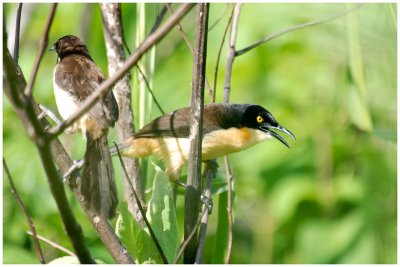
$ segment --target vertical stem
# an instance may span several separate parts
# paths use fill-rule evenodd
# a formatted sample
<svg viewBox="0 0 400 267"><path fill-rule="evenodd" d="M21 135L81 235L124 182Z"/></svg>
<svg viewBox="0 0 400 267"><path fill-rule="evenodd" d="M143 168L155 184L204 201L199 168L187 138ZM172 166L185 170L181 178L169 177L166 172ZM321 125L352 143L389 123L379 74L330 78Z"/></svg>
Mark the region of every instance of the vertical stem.
<svg viewBox="0 0 400 267"><path fill-rule="evenodd" d="M201 179L200 166L201 168L201 150L203 115L205 78L207 43L208 17L209 4L197 4L196 13L196 33L194 51L194 59L192 87L191 112L190 117L190 132L189 136L190 142L190 149L188 169L188 179L185 194L184 227L184 235L186 240L195 226L199 215L200 201ZM184 263L193 263L195 260L198 241L197 235L194 235L185 250L184 257Z"/></svg>
<svg viewBox="0 0 400 267"><path fill-rule="evenodd" d="M241 4L236 4L233 14L231 31L228 50L228 56L225 75L223 103L229 103L229 99L231 86L231 82L233 63L235 56L235 47L238 28L238 24L241 8ZM227 173L228 181L228 204L227 208L228 212L228 230L229 228L228 237L228 243L227 252L225 260L225 263L229 263L231 254L233 235L233 228L232 205L232 188L233 176L230 167L229 163L229 159L225 156L225 168Z"/></svg>
<svg viewBox="0 0 400 267"><path fill-rule="evenodd" d="M100 4L102 14L104 34L106 43L108 63L108 68L109 76L113 75L123 63L126 59L123 49L123 42L121 14L120 5L109 3L107 4ZM115 85L113 90L119 107L119 119L116 125L119 143L132 136L134 132L134 126L131 99L131 90L130 83L131 77L128 71ZM128 175L142 205L143 206L145 202L144 197L137 159L124 158L123 161L128 170ZM127 201L129 210L140 224L143 226L144 222L133 194L134 194L126 179L124 179L125 200Z"/></svg>
<svg viewBox="0 0 400 267"><path fill-rule="evenodd" d="M225 75L224 91L223 102L225 103L229 103L230 90L231 86L232 67L235 56L235 46L237 33L239 17L241 8L241 4L236 4L234 12L231 31L228 50L228 57Z"/></svg>
<svg viewBox="0 0 400 267"><path fill-rule="evenodd" d="M16 23L15 34L14 51L13 55L14 61L17 65L18 63L19 53L19 49L20 31L21 14L22 10L22 3L19 3L16 17Z"/></svg>

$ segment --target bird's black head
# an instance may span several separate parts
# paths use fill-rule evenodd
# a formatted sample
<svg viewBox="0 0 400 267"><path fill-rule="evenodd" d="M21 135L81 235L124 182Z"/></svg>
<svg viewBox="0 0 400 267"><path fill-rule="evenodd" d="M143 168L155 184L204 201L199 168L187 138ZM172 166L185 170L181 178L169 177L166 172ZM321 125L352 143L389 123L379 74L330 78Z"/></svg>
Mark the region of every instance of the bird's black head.
<svg viewBox="0 0 400 267"><path fill-rule="evenodd" d="M58 41L54 43L54 46L49 50L51 51L55 51L60 59L70 54L80 54L87 57L91 59L88 49L86 45L79 37L72 35L66 35L68 36L61 37Z"/></svg>
<svg viewBox="0 0 400 267"><path fill-rule="evenodd" d="M295 139L295 136L291 132L280 125L269 111L258 105L243 105L244 113L243 113L241 125L250 128L260 130L264 132L269 134L280 141L286 146L289 147L288 143L279 135L271 130L273 129L278 130L284 132L290 136Z"/></svg>

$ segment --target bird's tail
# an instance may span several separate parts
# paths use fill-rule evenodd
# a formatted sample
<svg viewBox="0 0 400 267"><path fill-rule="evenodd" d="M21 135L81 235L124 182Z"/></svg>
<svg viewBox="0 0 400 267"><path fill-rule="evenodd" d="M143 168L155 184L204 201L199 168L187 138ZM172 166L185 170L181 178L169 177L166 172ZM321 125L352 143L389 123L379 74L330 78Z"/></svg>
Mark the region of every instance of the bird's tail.
<svg viewBox="0 0 400 267"><path fill-rule="evenodd" d="M87 209L91 210L97 214L106 217L111 218L115 216L118 201L117 190L114 177L114 172L106 135L104 135L95 140L89 136L87 138L87 144L85 156L85 162L82 173L81 189L81 193L84 198Z"/></svg>

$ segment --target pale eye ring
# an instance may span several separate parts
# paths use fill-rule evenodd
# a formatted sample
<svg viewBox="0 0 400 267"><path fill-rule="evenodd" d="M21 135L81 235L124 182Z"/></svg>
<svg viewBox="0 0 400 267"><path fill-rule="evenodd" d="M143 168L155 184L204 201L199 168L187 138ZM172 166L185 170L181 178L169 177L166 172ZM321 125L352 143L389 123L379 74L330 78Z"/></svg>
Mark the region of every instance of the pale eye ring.
<svg viewBox="0 0 400 267"><path fill-rule="evenodd" d="M263 117L259 115L259 117L258 115L256 119L258 123L262 123L264 121Z"/></svg>

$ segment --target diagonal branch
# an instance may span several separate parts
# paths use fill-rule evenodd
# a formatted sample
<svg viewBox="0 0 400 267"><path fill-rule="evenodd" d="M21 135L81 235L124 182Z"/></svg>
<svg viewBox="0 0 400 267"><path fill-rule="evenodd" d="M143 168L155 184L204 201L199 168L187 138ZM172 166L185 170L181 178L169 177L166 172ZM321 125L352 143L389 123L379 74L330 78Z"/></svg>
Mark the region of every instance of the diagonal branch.
<svg viewBox="0 0 400 267"><path fill-rule="evenodd" d="M50 10L46 24L46 26L41 39L40 44L39 52L37 55L31 75L26 88L25 91L25 95L29 97L31 97L34 83L37 75L40 63L43 57L43 56L48 44L48 37L55 13L57 5L57 3L53 3L55 4L51 4Z"/></svg>
<svg viewBox="0 0 400 267"><path fill-rule="evenodd" d="M38 237L35 226L23 202L19 195L13 182L13 180L7 165L4 156L3 158L3 166L8 178L10 184L11 190L11 191L14 195L25 216L27 220L32 233L35 249L40 261L42 264L46 264L40 244L38 240Z"/></svg>
<svg viewBox="0 0 400 267"><path fill-rule="evenodd" d="M293 26L283 30L277 32L272 34L253 44L247 47L242 49L235 52L235 57L239 56L265 43L271 40L296 30L301 29L312 26L328 22L354 11L361 7L364 4L359 4L354 7L349 9L347 9L341 12L323 19L308 22Z"/></svg>
<svg viewBox="0 0 400 267"><path fill-rule="evenodd" d="M84 239L82 229L76 220L69 205L66 197L63 183L56 168L55 167L53 161L57 164L63 174L72 167L73 162L57 138L53 139L51 143L46 142L42 143L40 139L34 137L38 135L37 131L41 131L40 135L45 135L43 129L51 126L46 120L38 121L37 117L41 112L33 97L26 107L17 106L15 96L19 99L26 97L22 92L26 86L26 82L20 69L13 62L8 50L3 50L4 60L4 73L3 75L4 91L12 104L25 127L29 135L35 142L42 160L42 163L46 172L51 191L58 207L62 220L69 238L73 246L78 258L81 263L95 263L89 252ZM95 228L104 244L117 263L133 263L132 259L120 242L108 222L104 220L96 221L97 216L84 209L88 218ZM72 182L76 182L70 186L83 208L84 206L77 183L80 178L74 172ZM9 92L14 90L16 93Z"/></svg>
<svg viewBox="0 0 400 267"><path fill-rule="evenodd" d="M40 235L37 235L35 232L35 234L31 231L27 231L27 234L35 238L35 235L36 235L36 238L42 241L59 250L73 257L77 258L76 254L75 254L71 251L60 245Z"/></svg>
<svg viewBox="0 0 400 267"><path fill-rule="evenodd" d="M89 110L103 94L111 88L125 73L129 71L148 50L155 44L162 40L165 36L176 24L182 17L190 11L194 4L183 4L168 20L153 33L147 37L144 41L138 48L126 61L115 73L115 74L101 84L97 90L83 103L79 110L75 112L66 120L61 124L49 130L52 138L60 134L69 126L76 120Z"/></svg>

